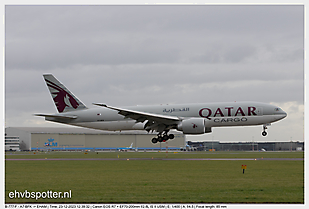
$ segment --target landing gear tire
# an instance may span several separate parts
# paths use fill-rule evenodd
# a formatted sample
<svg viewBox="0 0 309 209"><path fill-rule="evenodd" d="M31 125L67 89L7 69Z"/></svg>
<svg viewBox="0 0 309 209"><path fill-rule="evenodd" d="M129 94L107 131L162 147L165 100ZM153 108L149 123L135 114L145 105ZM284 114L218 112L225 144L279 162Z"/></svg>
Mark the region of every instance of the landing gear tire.
<svg viewBox="0 0 309 209"><path fill-rule="evenodd" d="M162 138L164 143L165 142L169 139L169 136L168 135L164 135Z"/></svg>
<svg viewBox="0 0 309 209"><path fill-rule="evenodd" d="M152 138L151 142L154 144L156 144L158 141L158 139L156 138Z"/></svg>
<svg viewBox="0 0 309 209"><path fill-rule="evenodd" d="M169 139L174 139L174 134L170 134L169 136L168 134Z"/></svg>

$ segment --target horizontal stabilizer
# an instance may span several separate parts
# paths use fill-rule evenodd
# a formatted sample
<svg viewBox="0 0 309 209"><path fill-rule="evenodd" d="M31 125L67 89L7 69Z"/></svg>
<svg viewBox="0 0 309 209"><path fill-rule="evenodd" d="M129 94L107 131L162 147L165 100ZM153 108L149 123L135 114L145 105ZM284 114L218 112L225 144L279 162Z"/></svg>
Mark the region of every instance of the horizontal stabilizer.
<svg viewBox="0 0 309 209"><path fill-rule="evenodd" d="M91 103L94 105L105 107L107 107L107 105L106 104L96 103Z"/></svg>
<svg viewBox="0 0 309 209"><path fill-rule="evenodd" d="M35 114L35 116L52 117L51 118L67 119L75 119L78 117L76 116L68 116L58 115L54 115L40 114Z"/></svg>

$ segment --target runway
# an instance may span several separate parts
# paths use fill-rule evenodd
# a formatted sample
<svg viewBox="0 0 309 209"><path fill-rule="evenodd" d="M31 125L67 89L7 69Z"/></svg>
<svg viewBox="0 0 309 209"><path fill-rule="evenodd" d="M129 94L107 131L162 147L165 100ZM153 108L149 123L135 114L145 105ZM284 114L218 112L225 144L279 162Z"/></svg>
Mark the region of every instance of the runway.
<svg viewBox="0 0 309 209"><path fill-rule="evenodd" d="M263 160L270 161L302 161L305 159L301 158L152 158L102 158L43 158L40 158L36 159L4 159L7 161L117 161L121 160L123 161L128 160L126 161L132 160L136 161L141 160L153 160L174 161L259 161Z"/></svg>

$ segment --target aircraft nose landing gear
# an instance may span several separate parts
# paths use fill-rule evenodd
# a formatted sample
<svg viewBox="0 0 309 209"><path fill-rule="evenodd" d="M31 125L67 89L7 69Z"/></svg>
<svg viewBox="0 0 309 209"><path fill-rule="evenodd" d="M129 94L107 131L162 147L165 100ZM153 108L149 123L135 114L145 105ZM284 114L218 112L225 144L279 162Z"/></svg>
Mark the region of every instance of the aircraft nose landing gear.
<svg viewBox="0 0 309 209"><path fill-rule="evenodd" d="M267 131L266 133L267 125L269 124L265 124L264 126L263 124L263 129L262 136L265 136L263 137L267 136Z"/></svg>

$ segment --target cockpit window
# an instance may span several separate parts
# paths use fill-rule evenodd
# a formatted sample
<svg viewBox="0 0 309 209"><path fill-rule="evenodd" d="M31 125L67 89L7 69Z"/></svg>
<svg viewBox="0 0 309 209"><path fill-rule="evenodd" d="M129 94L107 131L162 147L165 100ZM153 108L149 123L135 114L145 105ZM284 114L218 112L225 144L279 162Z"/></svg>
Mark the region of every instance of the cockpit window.
<svg viewBox="0 0 309 209"><path fill-rule="evenodd" d="M280 108L275 108L275 111L280 111Z"/></svg>

